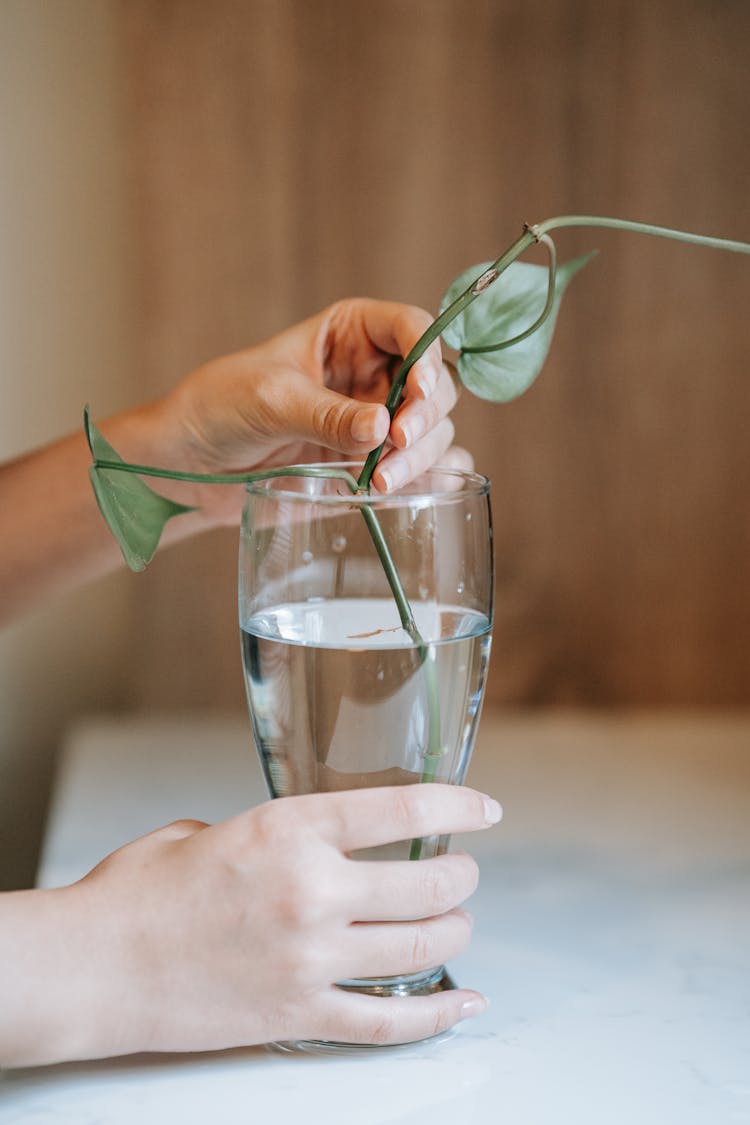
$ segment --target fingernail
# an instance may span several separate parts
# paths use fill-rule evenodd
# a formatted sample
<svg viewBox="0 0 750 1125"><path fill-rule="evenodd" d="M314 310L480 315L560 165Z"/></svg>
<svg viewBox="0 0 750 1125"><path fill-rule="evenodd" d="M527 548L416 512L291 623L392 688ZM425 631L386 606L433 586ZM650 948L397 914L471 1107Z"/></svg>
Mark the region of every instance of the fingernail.
<svg viewBox="0 0 750 1125"><path fill-rule="evenodd" d="M404 470L398 463L390 464L387 468L379 470L385 486L386 490L390 491L398 488L405 483L406 478L406 474Z"/></svg>
<svg viewBox="0 0 750 1125"><path fill-rule="evenodd" d="M426 426L426 421L424 417L419 414L400 426L405 439L407 446L412 445L425 432Z"/></svg>
<svg viewBox="0 0 750 1125"><path fill-rule="evenodd" d="M439 372L435 365L430 362L423 364L417 379L417 383L424 398L428 397L433 393L437 386L439 376Z"/></svg>
<svg viewBox="0 0 750 1125"><path fill-rule="evenodd" d="M499 803L494 799L484 794L483 796L485 819L488 824L496 824L502 819L502 809Z"/></svg>
<svg viewBox="0 0 750 1125"><path fill-rule="evenodd" d="M460 1020L471 1018L483 1014L487 1009L489 1005L489 1001L486 997L476 996L464 1002L461 1007L459 1018Z"/></svg>

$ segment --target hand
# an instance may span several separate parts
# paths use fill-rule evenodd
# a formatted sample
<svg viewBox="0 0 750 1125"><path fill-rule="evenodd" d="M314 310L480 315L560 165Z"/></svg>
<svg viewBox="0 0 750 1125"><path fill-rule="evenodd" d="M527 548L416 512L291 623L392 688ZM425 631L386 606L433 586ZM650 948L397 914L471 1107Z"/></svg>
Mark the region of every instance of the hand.
<svg viewBox="0 0 750 1125"><path fill-rule="evenodd" d="M472 927L468 914L457 908L477 887L477 865L467 854L450 854L418 862L350 860L351 851L403 839L482 829L499 820L499 805L468 788L430 783L274 800L215 827L180 821L116 851L68 892L77 902L76 913L90 920L86 940L96 952L88 962L99 976L84 993L96 998L97 1012L88 1014L90 1041L69 1035L83 1057L146 1050L170 1051L218 1049L282 1039L309 1038L360 1043L398 1043L430 1036L486 1008L482 994L463 989L417 998L375 998L339 990L333 982L344 979L414 972L436 967L466 948Z"/></svg>
<svg viewBox="0 0 750 1125"><path fill-rule="evenodd" d="M373 487L384 492L402 486L436 462L471 469L471 459L465 451L450 448L455 428L448 417L457 396L436 341L409 373L403 401L391 424L384 403L397 365L431 323L430 314L416 307L364 299L339 301L316 316L251 349L210 362L187 378L160 403L156 431L160 448L158 464L206 472L219 472L336 459L364 460L368 452L387 439L388 447L373 478ZM237 522L242 501L240 488L182 488L172 494L199 507L211 523ZM170 491L160 482L160 491Z"/></svg>
<svg viewBox="0 0 750 1125"><path fill-rule="evenodd" d="M358 299L343 301L257 347L209 363L186 378L166 397L103 420L103 432L125 459L135 463L198 472L223 472L329 459L361 460L386 437L389 443L372 483L380 491L399 487L439 460L443 465L471 469L470 454L451 445L454 429L448 415L457 395L436 343L408 375L405 398L391 425L384 403L398 358L409 351L431 321L426 311L398 304ZM121 564L121 554L98 511L88 477L90 453L82 431L0 467L0 542L0 622ZM218 524L238 524L244 496L243 486L198 486L159 480L157 490L197 509L168 522L161 542L172 543Z"/></svg>

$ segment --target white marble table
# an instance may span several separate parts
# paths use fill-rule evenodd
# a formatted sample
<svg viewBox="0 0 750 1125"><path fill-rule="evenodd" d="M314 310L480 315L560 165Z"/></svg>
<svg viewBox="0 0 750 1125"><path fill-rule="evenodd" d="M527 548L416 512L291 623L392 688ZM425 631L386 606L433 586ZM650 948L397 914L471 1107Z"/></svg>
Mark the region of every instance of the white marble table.
<svg viewBox="0 0 750 1125"><path fill-rule="evenodd" d="M454 976L492 996L488 1014L463 1026L450 1042L342 1058L274 1055L261 1048L198 1056L153 1056L5 1073L0 1080L0 1123L94 1125L303 1121L328 1125L435 1125L517 1123L521 1125L725 1125L750 1121L750 715L638 716L573 715L485 715L469 781L499 796L506 810L503 825L465 843L480 859L483 881L471 905L476 919L473 947L453 965ZM245 719L192 718L163 720L93 720L71 733L61 764L39 880L47 886L73 880L120 843L179 816L216 820L264 797Z"/></svg>

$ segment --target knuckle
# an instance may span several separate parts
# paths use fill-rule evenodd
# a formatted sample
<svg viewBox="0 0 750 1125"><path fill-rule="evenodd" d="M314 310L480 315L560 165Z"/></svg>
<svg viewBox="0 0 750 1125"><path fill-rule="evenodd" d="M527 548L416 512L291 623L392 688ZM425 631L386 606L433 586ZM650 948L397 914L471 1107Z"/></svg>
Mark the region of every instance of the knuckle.
<svg viewBox="0 0 750 1125"><path fill-rule="evenodd" d="M397 791L395 797L395 814L397 821L404 833L404 839L411 835L423 835L423 828L427 821L428 812L427 799L422 787L414 785L400 787Z"/></svg>
<svg viewBox="0 0 750 1125"><path fill-rule="evenodd" d="M425 870L422 876L423 883L422 890L425 907L430 914L436 914L443 913L454 904L454 880L448 866L440 860L429 860L424 863Z"/></svg>
<svg viewBox="0 0 750 1125"><path fill-rule="evenodd" d="M271 379L255 379L255 385L254 406L257 422L266 433L275 434L288 417L289 403L282 384Z"/></svg>
<svg viewBox="0 0 750 1125"><path fill-rule="evenodd" d="M358 302L358 298L343 298L335 301L324 309L321 315L321 319L325 322L333 322L338 323L356 308Z"/></svg>
<svg viewBox="0 0 750 1125"><path fill-rule="evenodd" d="M343 442L344 435L344 428L345 408L336 403L325 401L315 405L313 409L313 425L315 432L321 435L328 444L339 445Z"/></svg>
<svg viewBox="0 0 750 1125"><path fill-rule="evenodd" d="M404 347L406 339L414 334L414 321L415 315L418 311L415 306L405 305L401 305L398 309L394 316L392 325L393 333L397 340L401 342L401 346Z"/></svg>
<svg viewBox="0 0 750 1125"><path fill-rule="evenodd" d="M393 1042L396 1038L396 1027L394 1019L385 1017L378 1020L371 1026L370 1035L370 1039L373 1044L387 1044Z"/></svg>
<svg viewBox="0 0 750 1125"><path fill-rule="evenodd" d="M397 350L404 357L432 323L432 316L417 305L401 304L396 307L391 320L391 331Z"/></svg>
<svg viewBox="0 0 750 1125"><path fill-rule="evenodd" d="M278 894L278 912L285 928L295 931L311 931L320 925L325 915L324 897L317 893L315 880L306 876L305 869L295 868L288 875Z"/></svg>
<svg viewBox="0 0 750 1125"><path fill-rule="evenodd" d="M317 942L307 940L301 944L289 949L284 960L283 975L292 992L307 992L319 983L323 975L323 959Z"/></svg>
<svg viewBox="0 0 750 1125"><path fill-rule="evenodd" d="M427 400L424 404L423 408L426 418L426 428L428 432L432 430L438 425L445 415L445 409L444 411L434 397Z"/></svg>
<svg viewBox="0 0 750 1125"><path fill-rule="evenodd" d="M439 857L424 862L423 895L426 907L433 914L441 914L453 908L470 896L477 888L479 876L479 870L475 860L469 855L458 854Z"/></svg>
<svg viewBox="0 0 750 1125"><path fill-rule="evenodd" d="M154 835L166 840L178 840L194 834L199 831L207 827L207 823L200 821L186 818L173 821L162 828L157 830Z"/></svg>
<svg viewBox="0 0 750 1125"><path fill-rule="evenodd" d="M426 925L416 924L412 929L410 936L410 964L414 967L430 967L433 963L433 957L434 943L432 933Z"/></svg>
<svg viewBox="0 0 750 1125"><path fill-rule="evenodd" d="M432 1024L432 1034L437 1035L445 1031L453 1024L452 1011L444 1006L440 1006L433 1015Z"/></svg>
<svg viewBox="0 0 750 1125"><path fill-rule="evenodd" d="M168 830L176 834L191 834L204 828L207 827L206 823L195 819L187 818L183 818L173 822L168 826Z"/></svg>
<svg viewBox="0 0 750 1125"><path fill-rule="evenodd" d="M432 324L432 318L426 310L416 305L404 305L397 319L397 328L404 333L405 339L409 334L414 337L413 342ZM435 343L430 348L434 355ZM439 343L437 346L439 351Z"/></svg>
<svg viewBox="0 0 750 1125"><path fill-rule="evenodd" d="M282 802L269 801L252 810L250 817L250 821L254 843L272 848L279 845L286 833L285 822L285 809Z"/></svg>

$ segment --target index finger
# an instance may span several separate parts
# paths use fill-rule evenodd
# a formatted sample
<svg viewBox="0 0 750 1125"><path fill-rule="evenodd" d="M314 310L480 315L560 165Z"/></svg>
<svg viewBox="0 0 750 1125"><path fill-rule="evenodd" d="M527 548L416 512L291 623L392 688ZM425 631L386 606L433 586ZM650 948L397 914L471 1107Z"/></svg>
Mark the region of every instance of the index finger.
<svg viewBox="0 0 750 1125"><path fill-rule="evenodd" d="M368 338L380 351L405 357L433 322L431 315L421 307L391 302L366 299L363 303L364 325ZM437 388L442 369L442 355L439 341L435 340L409 373L408 384L413 394L417 387L424 398Z"/></svg>
<svg viewBox="0 0 750 1125"><path fill-rule="evenodd" d="M318 795L321 812L321 835L342 851L347 852L409 839L481 830L498 822L503 814L500 805L492 798L468 787L433 783L425 783L356 790Z"/></svg>

